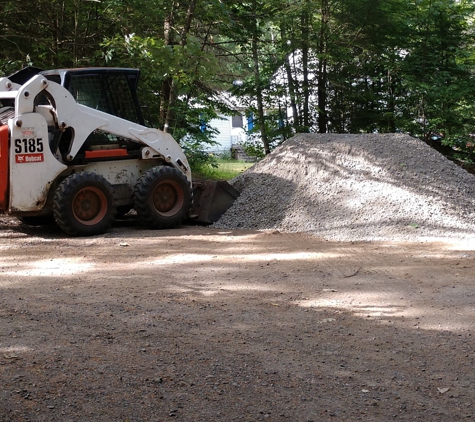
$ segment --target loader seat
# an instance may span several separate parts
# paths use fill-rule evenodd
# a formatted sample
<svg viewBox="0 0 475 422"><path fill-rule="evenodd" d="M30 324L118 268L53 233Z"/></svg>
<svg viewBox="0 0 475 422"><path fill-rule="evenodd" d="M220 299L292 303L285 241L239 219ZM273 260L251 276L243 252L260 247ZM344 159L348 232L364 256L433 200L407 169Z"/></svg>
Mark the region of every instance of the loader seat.
<svg viewBox="0 0 475 422"><path fill-rule="evenodd" d="M9 119L13 118L15 114L15 112L14 107L8 106L0 108L0 126L2 125L6 125Z"/></svg>

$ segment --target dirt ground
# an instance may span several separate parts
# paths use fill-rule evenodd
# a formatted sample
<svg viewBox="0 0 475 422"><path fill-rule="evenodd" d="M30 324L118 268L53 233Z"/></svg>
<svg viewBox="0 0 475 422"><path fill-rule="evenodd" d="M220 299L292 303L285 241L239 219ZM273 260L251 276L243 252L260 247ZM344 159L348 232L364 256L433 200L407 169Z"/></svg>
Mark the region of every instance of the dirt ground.
<svg viewBox="0 0 475 422"><path fill-rule="evenodd" d="M475 336L472 331L475 314L475 245L451 243L331 243L306 235L271 232L230 231L190 226L168 231L147 231L130 222L118 224L105 235L89 238L68 238L55 227L29 227L0 216L0 421L305 421L446 421L475 420Z"/></svg>

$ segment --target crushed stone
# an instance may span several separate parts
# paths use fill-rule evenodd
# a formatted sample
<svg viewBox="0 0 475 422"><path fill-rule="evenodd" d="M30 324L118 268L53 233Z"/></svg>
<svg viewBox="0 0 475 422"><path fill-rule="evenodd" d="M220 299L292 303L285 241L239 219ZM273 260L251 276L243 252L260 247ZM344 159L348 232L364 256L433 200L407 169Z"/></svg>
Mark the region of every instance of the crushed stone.
<svg viewBox="0 0 475 422"><path fill-rule="evenodd" d="M420 140L404 134L299 134L285 142L264 159L229 182L242 193L232 206L213 227L223 229L251 229L309 233L329 240L344 241L435 241L454 238L475 240L475 177L452 162Z"/></svg>

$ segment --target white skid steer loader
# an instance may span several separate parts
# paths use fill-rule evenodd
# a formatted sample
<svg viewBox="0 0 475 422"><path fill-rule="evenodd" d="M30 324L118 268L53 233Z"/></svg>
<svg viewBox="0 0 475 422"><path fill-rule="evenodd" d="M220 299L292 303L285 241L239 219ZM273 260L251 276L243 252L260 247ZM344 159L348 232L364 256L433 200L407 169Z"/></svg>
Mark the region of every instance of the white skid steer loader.
<svg viewBox="0 0 475 422"><path fill-rule="evenodd" d="M169 133L146 127L136 95L139 70L118 68L92 68L43 71L33 68L27 68L7 78L0 78L0 212L18 217L25 222L34 224L53 219L66 234L74 236L84 236L104 233L116 217L134 208L140 221L150 228L174 228L190 216L199 222L212 223L230 206L238 194L230 185L217 182L198 182L193 190L190 167L182 149Z"/></svg>

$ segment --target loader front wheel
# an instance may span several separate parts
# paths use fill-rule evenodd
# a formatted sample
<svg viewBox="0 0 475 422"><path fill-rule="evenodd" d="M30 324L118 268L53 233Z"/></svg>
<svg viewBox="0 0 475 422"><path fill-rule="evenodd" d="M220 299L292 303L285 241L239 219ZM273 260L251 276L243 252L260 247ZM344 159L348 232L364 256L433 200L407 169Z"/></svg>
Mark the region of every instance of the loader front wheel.
<svg viewBox="0 0 475 422"><path fill-rule="evenodd" d="M151 228L162 229L174 228L182 223L188 215L191 205L191 190L190 185L187 179L181 172L174 168L170 167L155 167L144 173L138 181L134 190L134 207L140 219Z"/></svg>
<svg viewBox="0 0 475 422"><path fill-rule="evenodd" d="M56 222L63 231L72 236L90 236L104 233L110 226L113 220L115 214L114 197L111 185L101 176L94 173L86 172L72 174L68 177L58 186L53 199L53 212Z"/></svg>

